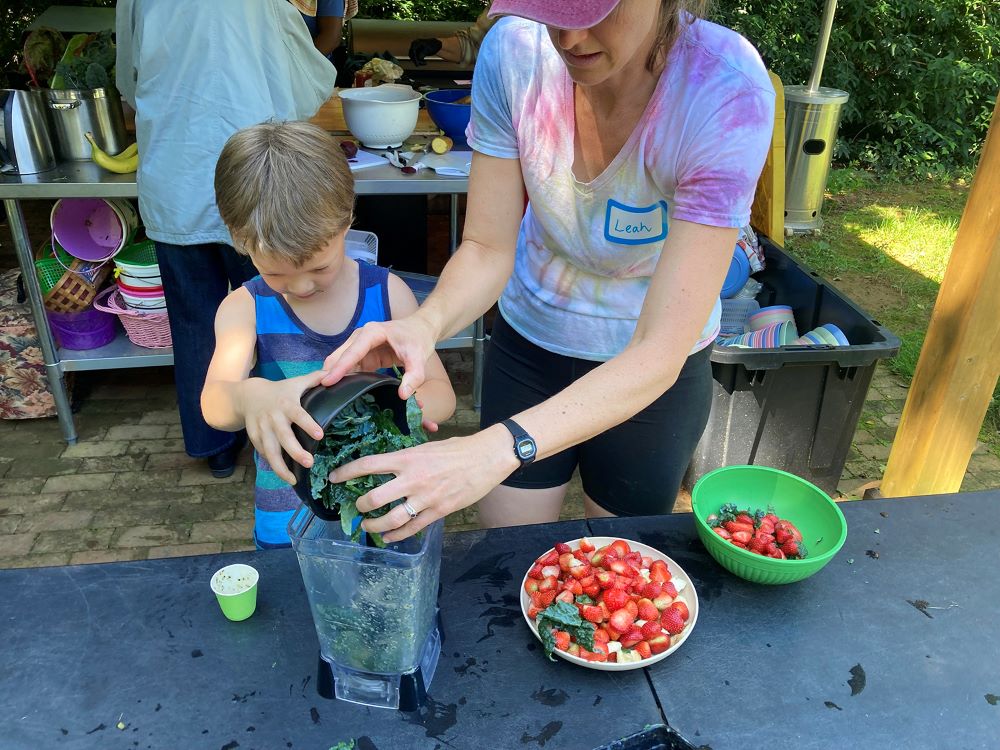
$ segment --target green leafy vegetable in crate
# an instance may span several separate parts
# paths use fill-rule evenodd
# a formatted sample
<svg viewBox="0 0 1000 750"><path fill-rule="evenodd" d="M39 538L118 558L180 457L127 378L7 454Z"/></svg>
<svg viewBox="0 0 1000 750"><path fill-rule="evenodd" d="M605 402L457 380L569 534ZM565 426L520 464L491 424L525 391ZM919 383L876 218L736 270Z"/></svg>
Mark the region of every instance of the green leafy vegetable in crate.
<svg viewBox="0 0 1000 750"><path fill-rule="evenodd" d="M392 452L427 442L427 437L422 426L422 413L413 395L407 400L406 413L409 435L404 434L396 424L391 410L381 410L371 395L364 395L343 409L326 429L325 436L318 446L310 474L312 497L322 501L327 508L339 510L343 531L355 541L359 541L362 533L360 527L354 528L355 519L359 514L355 504L358 498L393 478L391 474L369 475L337 484L328 482L328 475L334 469L364 456ZM362 515L366 518L374 518L384 515L403 499L399 499ZM378 546L384 546L380 534L372 533L371 537Z"/></svg>

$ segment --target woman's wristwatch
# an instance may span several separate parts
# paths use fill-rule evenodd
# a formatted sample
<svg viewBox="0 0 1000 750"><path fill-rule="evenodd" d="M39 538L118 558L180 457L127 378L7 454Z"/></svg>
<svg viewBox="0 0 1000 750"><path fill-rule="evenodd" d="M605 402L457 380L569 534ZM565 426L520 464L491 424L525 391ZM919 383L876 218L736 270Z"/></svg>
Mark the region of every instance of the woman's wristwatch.
<svg viewBox="0 0 1000 750"><path fill-rule="evenodd" d="M533 438L519 425L513 419L505 419L500 422L512 433L514 441L514 454L518 459L522 468L531 463L535 458L537 451L537 447Z"/></svg>

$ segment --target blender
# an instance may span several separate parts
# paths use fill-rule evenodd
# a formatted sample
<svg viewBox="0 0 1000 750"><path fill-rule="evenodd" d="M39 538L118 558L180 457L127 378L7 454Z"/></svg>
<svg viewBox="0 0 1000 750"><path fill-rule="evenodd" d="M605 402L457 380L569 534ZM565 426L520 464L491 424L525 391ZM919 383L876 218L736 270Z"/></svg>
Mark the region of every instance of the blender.
<svg viewBox="0 0 1000 750"><path fill-rule="evenodd" d="M319 665L317 688L321 696L370 706L411 711L422 705L436 668L441 645L437 603L444 520L436 521L412 537L380 547L369 544L367 534L358 543L344 532L338 514L312 498L307 469L302 477L298 466L296 489L303 502L289 522L288 533L297 556L319 642ZM405 412L397 393L399 382L397 378L368 374L351 375L329 388L321 387L304 395L303 406L325 430L341 408L368 392L383 409L392 409L399 429L406 430ZM299 434L302 445L315 454L317 440Z"/></svg>

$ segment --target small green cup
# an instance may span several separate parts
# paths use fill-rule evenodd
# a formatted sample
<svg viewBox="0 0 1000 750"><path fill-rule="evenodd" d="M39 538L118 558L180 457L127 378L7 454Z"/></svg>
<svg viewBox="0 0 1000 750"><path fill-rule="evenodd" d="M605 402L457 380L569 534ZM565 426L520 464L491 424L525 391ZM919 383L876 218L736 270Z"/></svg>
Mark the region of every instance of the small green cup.
<svg viewBox="0 0 1000 750"><path fill-rule="evenodd" d="M243 564L233 564L222 568L213 575L211 581L211 587L216 596L223 613L230 621L241 621L250 617L255 612L259 574L253 567Z"/></svg>

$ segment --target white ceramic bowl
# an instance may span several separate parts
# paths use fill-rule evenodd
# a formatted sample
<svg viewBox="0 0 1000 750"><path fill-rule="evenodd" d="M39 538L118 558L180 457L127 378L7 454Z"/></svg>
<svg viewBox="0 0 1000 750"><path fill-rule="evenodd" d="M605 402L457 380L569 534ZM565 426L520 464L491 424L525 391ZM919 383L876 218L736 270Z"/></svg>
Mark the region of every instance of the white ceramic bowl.
<svg viewBox="0 0 1000 750"><path fill-rule="evenodd" d="M684 629L680 634L671 637L671 645L663 652L635 662L591 662L558 649L552 651L555 655L571 663L588 668L603 671L624 671L647 667L665 658L676 651L692 632L697 620L699 609L698 599L693 583L685 571L673 560L658 550L647 545L630 540L624 540L632 550L656 560L663 560L667 565L675 585L679 590L676 598L682 600L688 607L689 617ZM533 634L541 640L534 620L528 617L528 610L531 605L530 598L525 590L524 585L528 576L526 572L520 586L520 600L523 616ZM589 541L599 549L610 544L621 537L587 537ZM574 551L579 547L580 539L566 542ZM539 553L538 557L542 557L554 548Z"/></svg>
<svg viewBox="0 0 1000 750"><path fill-rule="evenodd" d="M396 84L385 84L375 87L343 89L339 93L347 126L353 135L358 138L364 147L381 149L400 146L412 133L416 126L421 95L408 86Z"/></svg>

